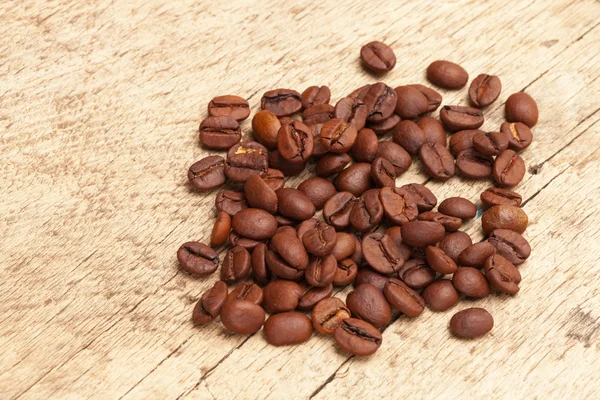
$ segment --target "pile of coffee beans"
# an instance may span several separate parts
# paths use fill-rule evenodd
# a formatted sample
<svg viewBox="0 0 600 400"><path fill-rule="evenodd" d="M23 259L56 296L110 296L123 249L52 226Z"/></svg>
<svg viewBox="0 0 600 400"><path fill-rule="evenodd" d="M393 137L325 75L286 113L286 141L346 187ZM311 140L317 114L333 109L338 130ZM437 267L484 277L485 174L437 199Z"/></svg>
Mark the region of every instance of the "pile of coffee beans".
<svg viewBox="0 0 600 400"><path fill-rule="evenodd" d="M472 80L467 94L472 107L442 104L442 96L434 89L417 83L393 88L382 82L364 85L332 104L328 86L311 86L301 93L287 88L266 91L261 100L261 110L252 117L253 140L244 140L240 122L250 116L250 105L244 98L231 95L215 97L208 104L208 117L200 123L200 142L204 148L226 151L226 155L212 155L195 162L188 170L190 185L202 192L230 183L216 195L215 205L218 212L209 245L192 241L182 245L176 255L183 269L196 276L210 276L220 268L220 280L198 300L191 317L195 324L205 324L219 317L229 331L249 335L263 329L266 341L277 346L306 342L315 330L323 335L331 335L342 349L360 356L373 354L381 345L382 331L401 313L410 318L419 316L426 307L437 312L451 309L463 298L478 299L495 292L513 295L518 292L521 276L517 267L529 257L532 248L522 235L529 221L521 207L522 196L511 190L525 175L525 163L518 153L530 146L533 137L531 129L538 121L537 103L527 93L513 93L505 103L506 121L494 132L479 130L484 121L484 108L496 101L502 91L498 76L482 74ZM496 185L481 193L484 241L473 243L469 235L459 230L464 221L477 216L477 207L471 200L453 196L440 202L426 186L416 183L396 187L396 178L405 172L417 156L426 175L443 182L456 175L471 179L493 179ZM493 317L483 308L469 308L456 313L449 322L450 331L458 337L471 338L487 334L493 327ZM455 90L465 87L470 77L462 67L449 61L433 61L426 70L427 79L436 86ZM397 61L392 49L379 41L364 45L360 54L365 67L379 74L391 70ZM285 186L287 177L301 174L307 167L316 174L294 188ZM331 296L350 283L355 287L344 300ZM229 247L221 261L215 249L227 243ZM429 115L440 107L440 120Z"/></svg>

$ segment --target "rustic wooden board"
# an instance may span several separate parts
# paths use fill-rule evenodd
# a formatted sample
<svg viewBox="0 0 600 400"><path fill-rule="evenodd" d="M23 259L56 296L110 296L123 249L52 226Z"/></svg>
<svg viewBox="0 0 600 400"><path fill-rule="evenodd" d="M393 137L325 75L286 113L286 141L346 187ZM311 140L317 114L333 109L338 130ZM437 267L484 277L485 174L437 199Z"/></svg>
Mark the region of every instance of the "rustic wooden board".
<svg viewBox="0 0 600 400"><path fill-rule="evenodd" d="M598 108L600 55L600 5L597 1L477 2L367 2L239 1L217 2L165 1L89 2L31 0L0 3L0 191L0 279L0 398L289 398L446 397L597 398L600 394L600 287L596 274L600 251L600 113ZM524 89L538 101L541 114L533 145L523 153L529 171L518 188L531 221L526 236L535 248L531 259L520 268L525 279L516 298L496 296L477 302L492 311L497 325L488 337L470 342L454 339L445 328L452 313L425 313L413 322L401 317L385 330L382 349L369 359L348 357L329 339L315 334L307 344L289 349L268 346L260 333L247 338L228 333L217 323L198 328L188 321L194 301L216 278L198 279L178 271L174 253L182 241L208 239L214 215L214 193L198 194L188 188L185 172L189 164L207 154L197 143L197 127L212 96L231 92L246 97L255 111L263 92L279 86L302 90L312 84L329 84L335 101L359 85L378 80L361 69L357 56L361 44L377 38L393 46L399 59L396 68L383 78L388 84L424 83L424 68L436 58L459 61L473 76L485 72L499 74L504 86L500 100L486 111L485 129L496 129L503 120L502 103L510 93ZM426 183L441 198L459 194L474 200L490 183L453 179L446 184ZM397 184L427 181L416 162ZM465 90L443 93L446 104L466 104ZM463 227L475 239L482 238L478 218ZM289 180L293 186L307 175ZM454 311L471 305L463 301Z"/></svg>

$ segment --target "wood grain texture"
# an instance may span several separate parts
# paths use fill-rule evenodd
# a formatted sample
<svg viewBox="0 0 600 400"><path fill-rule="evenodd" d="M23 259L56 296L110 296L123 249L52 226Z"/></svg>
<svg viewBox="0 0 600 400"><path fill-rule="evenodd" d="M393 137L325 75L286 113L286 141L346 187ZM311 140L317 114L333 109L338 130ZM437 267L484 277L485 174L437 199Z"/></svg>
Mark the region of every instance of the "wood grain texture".
<svg viewBox="0 0 600 400"><path fill-rule="evenodd" d="M302 398L366 397L370 391L384 397L448 397L595 398L599 396L600 291L596 272L600 251L600 155L599 4L593 1L475 2L320 2L232 1L216 3L187 1L38 1L0 2L0 191L0 398ZM214 193L198 194L188 188L185 171L191 163L208 153L198 145L197 126L206 113L206 103L215 95L231 93L245 96L256 112L263 92L274 87L302 89L313 84L328 84L334 102L358 86L378 80L361 69L358 59L360 45L374 39L383 40L396 50L398 65L382 79L392 86L424 82L424 70L433 59L446 58L461 63L472 76L491 72L502 78L503 94L486 112L485 130L497 129L503 120L503 102L510 93L524 89L537 100L541 113L533 145L522 153L529 169L518 189L531 222L526 235L535 249L530 260L520 268L524 281L516 298L493 297L477 302L490 310L497 321L492 335L470 343L452 338L445 328L452 313L425 313L413 322L401 317L385 330L382 349L369 359L348 357L329 339L315 334L307 344L290 348L269 347L260 333L247 338L227 333L219 323L194 328L189 319L194 301L217 278L197 279L179 271L173 254L181 243L190 239L207 241L214 218ZM444 184L427 181L416 161L397 183L425 182L440 199L457 194L475 200L490 183L454 179ZM466 90L443 93L445 104L466 104ZM482 238L478 217L463 227L475 239ZM292 187L307 174L288 181ZM249 135L250 122L241 125ZM455 311L470 305L461 301Z"/></svg>

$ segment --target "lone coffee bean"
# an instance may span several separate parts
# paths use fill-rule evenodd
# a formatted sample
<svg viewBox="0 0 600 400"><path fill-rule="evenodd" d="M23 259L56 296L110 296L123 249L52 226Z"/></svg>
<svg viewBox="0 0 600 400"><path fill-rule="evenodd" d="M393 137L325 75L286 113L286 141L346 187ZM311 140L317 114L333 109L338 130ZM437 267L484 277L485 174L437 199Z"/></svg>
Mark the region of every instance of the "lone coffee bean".
<svg viewBox="0 0 600 400"><path fill-rule="evenodd" d="M463 338L473 338L485 335L487 333L493 328L494 323L493 318L489 312L482 308L468 308L457 313L450 319L450 329L454 335Z"/></svg>
<svg viewBox="0 0 600 400"><path fill-rule="evenodd" d="M377 73L381 73L389 71L394 68L396 61L396 56L391 48L383 43L378 41L374 41L364 45L361 49L360 54L363 64L369 69Z"/></svg>

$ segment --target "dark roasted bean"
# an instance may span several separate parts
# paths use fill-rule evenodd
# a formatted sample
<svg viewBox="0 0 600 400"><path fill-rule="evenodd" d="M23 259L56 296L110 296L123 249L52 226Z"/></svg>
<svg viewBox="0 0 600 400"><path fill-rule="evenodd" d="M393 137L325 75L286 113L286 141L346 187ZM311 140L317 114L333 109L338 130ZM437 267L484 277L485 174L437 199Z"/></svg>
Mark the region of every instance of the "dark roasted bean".
<svg viewBox="0 0 600 400"><path fill-rule="evenodd" d="M186 242L177 250L177 258L182 268L189 273L200 276L207 276L216 271L219 263L219 258L217 252L213 249L200 242Z"/></svg>
<svg viewBox="0 0 600 400"><path fill-rule="evenodd" d="M369 122L366 127L372 130L378 135L383 135L391 131L401 122L401 117L396 114L392 114L390 117L382 121L374 123L375 122Z"/></svg>
<svg viewBox="0 0 600 400"><path fill-rule="evenodd" d="M482 154L486 156L496 156L508 148L509 142L507 137L504 133L500 132L480 132L473 137L473 146L475 150Z"/></svg>
<svg viewBox="0 0 600 400"><path fill-rule="evenodd" d="M407 191L412 196L415 201L418 208L419 212L424 212L429 211L435 207L437 203L437 199L435 195L425 185L413 183L402 186L401 188Z"/></svg>
<svg viewBox="0 0 600 400"><path fill-rule="evenodd" d="M261 100L261 108L271 111L278 117L289 116L301 110L302 106L301 96L297 91L286 89L277 89L265 92Z"/></svg>
<svg viewBox="0 0 600 400"><path fill-rule="evenodd" d="M430 284L435 280L436 273L432 268L428 266L425 259L411 259L404 263L403 267L398 272L398 277L408 286L415 290L424 288Z"/></svg>
<svg viewBox="0 0 600 400"><path fill-rule="evenodd" d="M494 323L493 318L489 312L482 308L468 308L455 314L451 319L449 327L453 334L462 338L473 338L485 335L487 333L493 328Z"/></svg>
<svg viewBox="0 0 600 400"><path fill-rule="evenodd" d="M192 315L192 321L196 324L204 324L209 322L216 318L220 314L221 309L228 297L228 289L226 283L222 281L217 281L212 288L205 292L195 306Z"/></svg>
<svg viewBox="0 0 600 400"><path fill-rule="evenodd" d="M301 164L305 164L312 155L314 148L314 143L311 129L300 121L295 121L291 123L283 125L279 130L277 139L278 145L278 150L282 157L292 163Z"/></svg>
<svg viewBox="0 0 600 400"><path fill-rule="evenodd" d="M531 253L531 248L527 240L517 232L505 229L496 229L492 231L487 240L496 250L497 253L507 259L515 265L518 265L524 263Z"/></svg>
<svg viewBox="0 0 600 400"><path fill-rule="evenodd" d="M278 150L273 151L269 152L268 159L268 163L271 167L281 171L284 176L294 176L300 174L306 168L306 163L293 163L287 160L282 156Z"/></svg>
<svg viewBox="0 0 600 400"><path fill-rule="evenodd" d="M324 287L306 287L299 301L297 308L301 310L312 310L319 301L326 298L330 297L333 291L333 286L334 285L330 284Z"/></svg>
<svg viewBox="0 0 600 400"><path fill-rule="evenodd" d="M457 270L457 266L455 262L440 248L432 246L427 246L425 254L428 265L437 272L443 275L446 274L452 274Z"/></svg>
<svg viewBox="0 0 600 400"><path fill-rule="evenodd" d="M315 287L324 287L330 285L334 280L337 269L337 261L331 254L323 257L311 256L307 269L305 271L305 278L308 284Z"/></svg>
<svg viewBox="0 0 600 400"><path fill-rule="evenodd" d="M315 167L315 175L322 177L327 177L340 172L350 163L351 159L349 155L344 153L329 153L320 158Z"/></svg>
<svg viewBox="0 0 600 400"><path fill-rule="evenodd" d="M273 149L277 148L277 135L282 124L275 114L268 110L261 110L255 114L252 120L252 127L256 140L268 148Z"/></svg>
<svg viewBox="0 0 600 400"><path fill-rule="evenodd" d="M226 95L222 96L217 96L210 101L208 105L208 112L210 116L229 116L239 121L246 119L250 114L250 108L247 100L241 97L233 95Z"/></svg>
<svg viewBox="0 0 600 400"><path fill-rule="evenodd" d="M377 328L382 328L390 322L391 318L391 307L382 293L376 286L369 284L364 284L357 287L347 295L346 302L348 308L352 313L353 316L368 322Z"/></svg>
<svg viewBox="0 0 600 400"><path fill-rule="evenodd" d="M433 282L424 289L422 296L429 308L434 311L446 311L458 303L459 299L459 294L449 279L442 279Z"/></svg>
<svg viewBox="0 0 600 400"><path fill-rule="evenodd" d="M474 147L473 141L475 136L479 133L484 133L484 131L478 130L463 130L453 134L449 141L449 146L452 154L457 155L466 150L473 149Z"/></svg>
<svg viewBox="0 0 600 400"><path fill-rule="evenodd" d="M310 86L302 93L301 98L302 105L304 109L317 105L324 104L328 104L331 96L330 89L326 86Z"/></svg>
<svg viewBox="0 0 600 400"><path fill-rule="evenodd" d="M377 150L376 157L382 157L388 160L394 167L396 171L396 176L400 176L411 166L412 159L409 153L403 148L399 145L391 141L381 141Z"/></svg>
<svg viewBox="0 0 600 400"><path fill-rule="evenodd" d="M458 263L463 266L478 268L482 268L486 259L495 253L495 249L490 243L484 242L480 242L473 244L463 250L460 254L458 258Z"/></svg>
<svg viewBox="0 0 600 400"><path fill-rule="evenodd" d="M263 240L271 238L274 235L278 225L276 219L270 214L264 210L256 208L246 208L237 213L232 220L232 227L235 232L242 236L252 239L259 240Z"/></svg>
<svg viewBox="0 0 600 400"><path fill-rule="evenodd" d="M470 267L459 267L454 273L452 279L453 284L457 290L466 296L470 297L481 298L486 297L489 293L489 284L485 277L478 269Z"/></svg>
<svg viewBox="0 0 600 400"><path fill-rule="evenodd" d="M522 201L522 197L517 193L511 190L491 187L485 191L481 193L480 197L484 206L489 207L496 205L505 205L520 206Z"/></svg>
<svg viewBox="0 0 600 400"><path fill-rule="evenodd" d="M373 269L381 273L390 274L399 271L403 265L405 260L405 256L400 248L390 236L380 233L371 233L364 236L362 242L362 249L365 260Z"/></svg>
<svg viewBox="0 0 600 400"><path fill-rule="evenodd" d="M281 314L271 315L264 324L263 330L265 335L265 340L270 344L276 346L293 345L306 342L311 336L312 332L312 324L309 318L302 313L298 312L286 312Z"/></svg>
<svg viewBox="0 0 600 400"><path fill-rule="evenodd" d="M247 201L251 207L260 208L272 214L277 213L278 203L277 195L274 190L258 175L251 175L246 181L244 185L244 190Z"/></svg>
<svg viewBox="0 0 600 400"><path fill-rule="evenodd" d="M420 118L417 122L418 127L425 133L426 142L432 144L437 142L442 144L445 148L446 144L446 132L442 124L436 119L429 116L425 116Z"/></svg>
<svg viewBox="0 0 600 400"><path fill-rule="evenodd" d="M508 294L516 294L519 290L519 284L521 280L521 276L518 270L510 261L498 254L494 254L487 259L484 265L486 279L488 280L491 286L495 291Z"/></svg>
<svg viewBox="0 0 600 400"><path fill-rule="evenodd" d="M375 353L382 343L382 335L377 329L367 322L353 318L347 318L334 330L334 337L339 346L346 351L357 356L367 356Z"/></svg>
<svg viewBox="0 0 600 400"><path fill-rule="evenodd" d="M399 188L393 188L387 187L380 190L380 198L383 208L384 213L387 219L394 224L401 225L407 222L415 220L418 215L418 208L413 196L407 190Z"/></svg>
<svg viewBox="0 0 600 400"><path fill-rule="evenodd" d="M244 193L236 191L230 190L225 190L219 192L216 197L215 202L216 207L219 211L223 211L227 213L231 216L233 216L243 209L248 208L248 205Z"/></svg>
<svg viewBox="0 0 600 400"><path fill-rule="evenodd" d="M504 122L501 126L500 130L504 135L507 139L509 148L515 151L519 151L523 150L528 147L532 143L533 137L531 129L526 125L520 122Z"/></svg>
<svg viewBox="0 0 600 400"><path fill-rule="evenodd" d="M225 160L220 156L208 156L191 165L188 171L188 179L193 187L201 191L210 190L222 185L226 182L227 178L225 175Z"/></svg>
<svg viewBox="0 0 600 400"><path fill-rule="evenodd" d="M389 71L396 65L396 56L391 48L385 44L379 41L372 41L361 48L360 56L363 63L368 69L377 73L381 73Z"/></svg>
<svg viewBox="0 0 600 400"><path fill-rule="evenodd" d="M377 152L378 146L378 141L377 136L372 129L363 128L358 132L356 140L354 144L351 149L351 153L354 159L358 162L372 162L375 158Z"/></svg>
<svg viewBox="0 0 600 400"><path fill-rule="evenodd" d="M256 174L262 177L266 175L268 167L268 152L266 148L257 142L248 141L239 143L229 149L227 153L227 159L225 165L225 175L230 179L236 182L245 182L250 175Z"/></svg>
<svg viewBox="0 0 600 400"><path fill-rule="evenodd" d="M442 101L442 96L435 90L425 86L418 84L410 84L409 86L414 88L418 90L427 98L428 102L428 107L425 112L433 112L438 108Z"/></svg>
<svg viewBox="0 0 600 400"><path fill-rule="evenodd" d="M475 217L477 210L476 205L467 199L460 197L451 197L444 200L440 203L437 210L443 214L463 219L463 220L468 219Z"/></svg>
<svg viewBox="0 0 600 400"><path fill-rule="evenodd" d="M240 141L241 137L241 129L238 121L230 116L211 116L202 121L199 128L200 134L200 141L203 146L210 149L224 150L228 149Z"/></svg>
<svg viewBox="0 0 600 400"><path fill-rule="evenodd" d="M468 80L468 73L459 65L449 61L439 60L430 64L427 69L427 79L434 84L449 89L459 89L465 86Z"/></svg>
<svg viewBox="0 0 600 400"><path fill-rule="evenodd" d="M307 195L298 189L288 188L282 188L276 192L278 199L278 209L280 214L284 216L295 220L302 221L310 218L315 214L316 210L315 206Z"/></svg>
<svg viewBox="0 0 600 400"><path fill-rule="evenodd" d="M436 222L418 220L416 221L411 221L406 223L401 226L402 237L404 242L413 247L424 247L429 245L433 245L440 241L445 236L445 230L443 226Z"/></svg>
<svg viewBox="0 0 600 400"><path fill-rule="evenodd" d="M250 255L244 247L238 245L229 249L225 255L221 269L221 280L230 283L246 278L250 272L251 266Z"/></svg>
<svg viewBox="0 0 600 400"><path fill-rule="evenodd" d="M321 143L326 150L335 153L346 153L354 144L357 137L357 131L356 127L341 119L335 118L325 123L322 128L320 135Z"/></svg>
<svg viewBox="0 0 600 400"><path fill-rule="evenodd" d="M334 106L327 104L318 104L320 105L315 105L308 108L302 113L302 119L305 124L309 126L317 124L323 124L332 119L334 114Z"/></svg>
<svg viewBox="0 0 600 400"><path fill-rule="evenodd" d="M456 167L452 156L443 144L437 142L433 144L427 142L419 149L419 157L426 172L434 179L445 181L455 175L456 171Z"/></svg>
<svg viewBox="0 0 600 400"><path fill-rule="evenodd" d="M311 317L313 326L319 333L327 335L332 334L335 330L345 319L350 318L351 314L350 310L348 309L343 301L334 297L329 297L318 302L314 307Z"/></svg>
<svg viewBox="0 0 600 400"><path fill-rule="evenodd" d="M310 229L302 235L301 239L306 249L309 253L319 257L323 257L327 255L331 254L337 243L337 234L334 228L323 221L319 221L313 229ZM317 284L312 286L318 286Z"/></svg>
<svg viewBox="0 0 600 400"><path fill-rule="evenodd" d="M320 177L312 177L302 182L298 187L298 189L308 196L315 206L317 210L322 209L327 200L337 193L335 186L328 180Z"/></svg>
<svg viewBox="0 0 600 400"><path fill-rule="evenodd" d="M458 231L451 233L447 234L439 243L439 248L443 250L455 263L458 262L459 255L467 248L472 245L472 241L470 236L464 232Z"/></svg>
<svg viewBox="0 0 600 400"><path fill-rule="evenodd" d="M333 286L345 286L349 284L353 281L356 276L358 271L358 267L356 263L350 258L346 258L337 262L337 267L335 276L333 282Z"/></svg>
<svg viewBox="0 0 600 400"><path fill-rule="evenodd" d="M505 114L508 122L521 122L531 128L538 122L538 109L537 104L533 98L526 93L522 92L511 94L505 104Z"/></svg>
<svg viewBox="0 0 600 400"><path fill-rule="evenodd" d="M456 161L456 166L459 172L464 176L473 179L484 179L489 177L492 175L494 162L493 158L484 155L472 149L468 149L458 153Z"/></svg>
<svg viewBox="0 0 600 400"><path fill-rule="evenodd" d="M506 229L514 231L520 234L524 232L528 224L528 218L524 211L519 207L504 205L498 205L490 208L482 214L482 226L485 233L488 234L496 229Z"/></svg>
<svg viewBox="0 0 600 400"><path fill-rule="evenodd" d="M253 302L254 304L261 305L263 298L263 293L261 288L257 284L250 282L243 282L236 287L228 296L227 301L235 301L244 300Z"/></svg>
<svg viewBox="0 0 600 400"><path fill-rule="evenodd" d="M335 118L340 119L355 127L357 131L362 129L365 125L368 114L368 111L362 99L348 97L340 99L335 107L333 115Z"/></svg>
<svg viewBox="0 0 600 400"><path fill-rule="evenodd" d="M251 334L257 332L263 325L265 318L265 313L262 307L246 300L242 300L238 301L227 301L223 306L220 314L223 325L230 331L241 334Z"/></svg>
<svg viewBox="0 0 600 400"><path fill-rule="evenodd" d="M376 157L373 161L371 165L371 177L376 186L381 187L395 187L396 171L393 165L386 158L380 157Z"/></svg>
<svg viewBox="0 0 600 400"><path fill-rule="evenodd" d="M390 278L387 282L384 288L384 293L385 297L390 304L408 317L415 317L421 314L425 306L425 301L419 294L398 279L394 278Z"/></svg>
<svg viewBox="0 0 600 400"><path fill-rule="evenodd" d="M406 120L401 122L394 128L393 141L403 147L406 151L412 155L417 154L419 149L426 141L426 136L422 129L413 121Z"/></svg>
<svg viewBox="0 0 600 400"><path fill-rule="evenodd" d="M476 107L481 108L485 107L493 103L497 99L501 92L502 87L500 79L496 75L480 74L472 82L469 88L468 92L471 103Z"/></svg>
<svg viewBox="0 0 600 400"><path fill-rule="evenodd" d="M367 120L371 122L380 122L390 117L394 112L397 102L397 96L395 91L384 83L379 82L370 86L363 100L367 110Z"/></svg>
<svg viewBox="0 0 600 400"><path fill-rule="evenodd" d="M445 128L450 131L456 131L472 129L477 129L483 124L484 120L482 111L476 108L461 106L457 106L445 105L440 112L440 119Z"/></svg>
<svg viewBox="0 0 600 400"><path fill-rule="evenodd" d="M350 223L350 214L354 203L358 200L351 192L339 192L329 199L325 204L323 208L323 214L325 221L336 228L346 228Z"/></svg>
<svg viewBox="0 0 600 400"><path fill-rule="evenodd" d="M272 314L282 312L292 311L297 307L299 299L302 295L302 288L298 283L285 280L273 280L266 285L263 290L263 300L262 305L267 313Z"/></svg>
<svg viewBox="0 0 600 400"><path fill-rule="evenodd" d="M427 211L419 214L418 219L424 221L429 221L436 222L442 225L447 232L455 232L460 228L462 224L462 220L459 218L450 216L437 212Z"/></svg>
<svg viewBox="0 0 600 400"><path fill-rule="evenodd" d="M353 227L362 232L373 230L380 223L383 216L383 208L379 196L379 189L371 189L364 192L354 204L350 213L350 222Z"/></svg>
<svg viewBox="0 0 600 400"><path fill-rule="evenodd" d="M265 259L268 248L265 243L259 243L253 250L251 256L251 262L253 277L254 281L259 284L263 285L270 281L271 277L271 272L268 267Z"/></svg>
<svg viewBox="0 0 600 400"><path fill-rule="evenodd" d="M335 177L334 184L339 192L346 191L351 193L356 196L360 196L364 192L372 187L371 172L371 164L365 163L356 163L345 169Z"/></svg>

